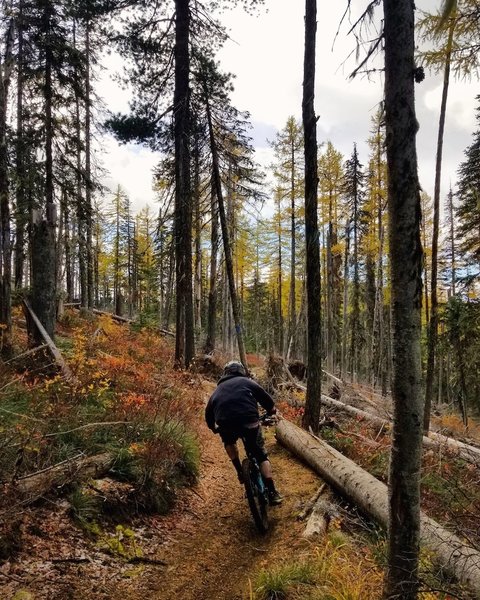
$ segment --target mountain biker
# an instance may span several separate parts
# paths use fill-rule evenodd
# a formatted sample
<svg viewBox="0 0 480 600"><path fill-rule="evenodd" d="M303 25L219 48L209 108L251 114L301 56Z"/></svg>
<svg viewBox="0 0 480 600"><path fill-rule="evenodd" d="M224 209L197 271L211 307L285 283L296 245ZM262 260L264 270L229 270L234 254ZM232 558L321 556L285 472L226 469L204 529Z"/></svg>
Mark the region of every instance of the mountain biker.
<svg viewBox="0 0 480 600"><path fill-rule="evenodd" d="M208 427L215 433L219 433L226 451L236 470L240 483L243 483L242 469L236 442L241 437L244 441L246 449L257 459L268 494L270 505L279 505L283 499L276 489L273 481L271 465L264 444L258 409L258 403L271 415L276 413L274 402L271 396L257 383L248 377L245 369L241 362L231 361L226 364L216 389L208 401L205 412L205 417Z"/></svg>

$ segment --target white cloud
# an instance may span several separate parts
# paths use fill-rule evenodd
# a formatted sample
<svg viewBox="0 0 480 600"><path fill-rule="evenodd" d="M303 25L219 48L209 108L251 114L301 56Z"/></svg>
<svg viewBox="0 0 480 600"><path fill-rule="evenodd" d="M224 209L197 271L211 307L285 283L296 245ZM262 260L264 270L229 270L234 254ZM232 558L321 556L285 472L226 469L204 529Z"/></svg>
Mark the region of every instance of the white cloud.
<svg viewBox="0 0 480 600"><path fill-rule="evenodd" d="M110 175L104 179L102 183L109 188L113 195L118 185L125 190L132 204L133 211L137 212L148 204L152 207L155 201L152 185L152 176L153 168L159 163L159 157L148 149L134 144L119 145L113 137L109 135L103 139L103 145L102 149L105 154L103 159Z"/></svg>
<svg viewBox="0 0 480 600"><path fill-rule="evenodd" d="M233 103L239 110L249 110L254 127L252 134L259 163L266 167L272 160L266 139L273 140L275 132L283 128L290 114L301 119L304 37L304 3L297 0L266 0L266 10L262 9L257 17L248 15L239 7L224 14L223 19L230 31L231 38L219 54L222 69L235 73ZM357 142L362 162L366 164L368 158L366 141L370 134L371 119L382 96L382 77L377 73L373 81L361 77L349 82L348 75L355 65L353 56L344 64L345 59L355 50L355 41L351 35L347 37L348 23L342 28L332 48L336 31L345 7L345 2L318 3L316 112L319 116L319 142L329 139L347 157L351 154L353 143ZM471 142L471 133L475 128L474 111L477 86L473 83L451 81L444 149L442 196L446 194L450 182L454 182L458 165L463 159L463 151ZM109 184L112 189L119 183L127 190L136 207L153 202L151 169L160 158L147 150L134 145L120 146L109 136L104 143L110 155L103 160L111 174ZM441 88L441 80L428 74L426 80L416 87L417 101L417 117L419 122L418 149L420 180L426 191L432 194ZM113 53L105 58L106 69L99 84L99 91L111 111L126 111L130 94L109 78L112 71L120 71L124 61ZM418 0L417 8L431 11L438 8L440 0ZM352 0L352 21L365 7L364 0Z"/></svg>

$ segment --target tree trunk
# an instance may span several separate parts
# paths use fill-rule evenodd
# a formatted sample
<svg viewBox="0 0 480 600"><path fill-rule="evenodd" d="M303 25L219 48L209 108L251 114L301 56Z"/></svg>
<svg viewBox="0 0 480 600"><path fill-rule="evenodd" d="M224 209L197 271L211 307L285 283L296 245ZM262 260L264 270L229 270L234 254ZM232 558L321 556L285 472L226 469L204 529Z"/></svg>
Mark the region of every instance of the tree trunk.
<svg viewBox="0 0 480 600"><path fill-rule="evenodd" d="M6 33L4 62L0 64L0 353L6 357L10 357L12 351L11 336L12 331L11 308L11 246L9 188L8 173L7 122L9 85L13 63L12 57L14 38L13 40L14 23L12 18L8 26Z"/></svg>
<svg viewBox="0 0 480 600"><path fill-rule="evenodd" d="M351 342L350 346L351 364L351 378L352 382L357 382L359 349L360 343L360 279L359 272L358 249L359 210L357 193L354 194L353 227L353 265L354 269L353 278L352 303L351 324Z"/></svg>
<svg viewBox="0 0 480 600"><path fill-rule="evenodd" d="M217 310L217 265L219 238L218 223L218 213L215 189L215 184L213 184L211 194L211 243L210 266L208 312L207 337L204 349L205 354L211 353L215 350L216 334Z"/></svg>
<svg viewBox="0 0 480 600"><path fill-rule="evenodd" d="M178 366L183 364L188 368L194 355L194 328L192 282L192 208L190 168L190 95L189 84L190 62L189 47L190 13L189 0L175 0L175 80L174 103L175 173L175 237L176 259L176 336L175 359Z"/></svg>
<svg viewBox="0 0 480 600"><path fill-rule="evenodd" d="M210 142L210 146L212 157L212 164L216 195L218 203L218 207L225 259L225 264L227 276L232 310L240 359L248 374L248 366L247 362L238 300L235 283L232 255L228 228L223 197L217 150L214 134L213 126L208 96L206 92L205 96Z"/></svg>
<svg viewBox="0 0 480 600"><path fill-rule="evenodd" d="M344 260L344 282L343 307L342 330L341 363L341 375L342 379L346 379L348 370L347 361L347 335L348 329L347 325L348 319L348 297L349 275L349 264L350 256L349 258L350 246L350 221L347 220L345 231L346 231L345 238L346 238Z"/></svg>
<svg viewBox="0 0 480 600"><path fill-rule="evenodd" d="M16 25L17 29L17 99L16 148L16 163L15 167L16 175L16 219L14 273L14 284L16 289L22 288L24 277L25 251L25 231L28 221L28 206L26 194L25 151L24 128L24 108L23 104L24 94L24 39L23 32L24 28L23 17L23 0L20 0L18 8L18 16Z"/></svg>
<svg viewBox="0 0 480 600"><path fill-rule="evenodd" d="M65 252L65 267L66 289L66 296L67 302L73 302L73 279L71 259L71 240L70 233L71 227L70 222L68 201L66 197L66 193L64 191L63 196L64 208L63 206L64 220Z"/></svg>
<svg viewBox="0 0 480 600"><path fill-rule="evenodd" d="M198 138L195 141L195 172L194 195L195 217L195 271L194 300L195 308L194 312L195 322L195 328L198 336L201 334L202 322L202 248L201 246L202 238L201 200L200 183L200 168L199 145Z"/></svg>
<svg viewBox="0 0 480 600"><path fill-rule="evenodd" d="M278 278L277 282L278 288L277 294L278 312L278 352L282 357L284 354L284 324L282 304L283 304L283 289L282 291L283 284L282 269L283 265L282 260L282 244L281 217L280 194L278 200L278 221L277 225L278 229L277 233L278 251Z"/></svg>
<svg viewBox="0 0 480 600"><path fill-rule="evenodd" d="M450 68L453 38L456 21L455 17L451 17L451 23L449 28L445 62L442 94L437 143L436 166L435 174L433 228L432 245L431 284L431 311L428 332L428 346L427 369L425 388L425 403L423 427L425 432L429 429L432 402L434 394L435 355L438 337L438 302L437 289L438 255L439 224L440 216L440 195L442 160L444 131L450 74Z"/></svg>
<svg viewBox="0 0 480 600"><path fill-rule="evenodd" d="M90 75L91 61L90 34L90 21L87 19L85 34L85 60L86 64L85 81L85 214L86 236L86 260L87 282L87 305L90 310L94 305L94 264L93 241L93 216L92 195L93 187L91 163L91 79Z"/></svg>
<svg viewBox="0 0 480 600"><path fill-rule="evenodd" d="M86 309L88 305L87 292L87 263L86 236L86 206L83 199L83 192L84 180L82 168L82 144L81 109L80 105L81 101L80 92L82 85L78 68L75 71L76 84L75 93L75 118L76 138L75 142L76 148L76 200L78 255L79 278L80 290L80 303L82 308ZM74 44L76 47L76 23L74 23L73 36Z"/></svg>
<svg viewBox="0 0 480 600"><path fill-rule="evenodd" d="M289 302L290 306L289 315L289 330L287 354L287 361L291 356L296 357L296 341L297 329L296 302L296 229L295 198L296 193L295 184L295 142L292 137L291 144L291 172L290 195L291 213L290 217L291 221L291 253L290 258L291 262L290 269L290 297Z"/></svg>
<svg viewBox="0 0 480 600"><path fill-rule="evenodd" d="M401 598L405 600L415 600L418 593L418 569L420 530L420 473L421 465L423 409L420 338L421 334L422 266L423 258L420 237L420 199L417 169L416 142L417 124L414 101L414 6L411 0L384 0L385 74L385 104L388 180L393 346L394 368L392 390L394 406L394 419L389 484L389 547L388 572L385 583L384 594L385 599Z"/></svg>
<svg viewBox="0 0 480 600"><path fill-rule="evenodd" d="M46 210L45 218L43 218L38 210L33 220L32 251L32 307L50 337L54 339L54 334L56 315L56 285L55 268L56 262L55 235L56 213L54 201L53 154L53 83L52 79L53 59L53 49L50 44L50 35L52 12L51 0L48 0L45 4L43 16L43 32L47 41L45 51L44 99L45 103L45 114L44 118L45 130L45 188Z"/></svg>
<svg viewBox="0 0 480 600"><path fill-rule="evenodd" d="M302 113L304 132L305 174L305 227L306 249L307 328L308 362L306 404L302 424L306 428L311 427L314 432L318 432L321 406L321 362L322 358L321 337L321 291L319 238L317 204L318 174L316 122L314 103L315 81L316 21L316 0L305 0L305 41Z"/></svg>
<svg viewBox="0 0 480 600"><path fill-rule="evenodd" d="M276 435L279 442L285 446L310 466L330 485L360 508L363 513L373 518L385 528L389 522L389 502L386 486L349 459L320 439L309 434L283 418L277 426ZM438 565L457 578L464 584L470 586L480 598L480 552L467 545L427 516L419 512L419 519L421 526L419 533L419 539L433 554ZM408 572L403 572L403 582L407 577ZM403 599L408 596L396 596Z"/></svg>
<svg viewBox="0 0 480 600"><path fill-rule="evenodd" d="M422 443L425 448L436 451L441 450L445 450L459 456L462 459L474 465L480 466L480 449L450 437L437 433L433 431L429 431L428 436L423 436ZM322 403L326 406L346 413L359 420L366 420L376 427L390 430L392 426L391 420L380 417L324 395L322 395Z"/></svg>

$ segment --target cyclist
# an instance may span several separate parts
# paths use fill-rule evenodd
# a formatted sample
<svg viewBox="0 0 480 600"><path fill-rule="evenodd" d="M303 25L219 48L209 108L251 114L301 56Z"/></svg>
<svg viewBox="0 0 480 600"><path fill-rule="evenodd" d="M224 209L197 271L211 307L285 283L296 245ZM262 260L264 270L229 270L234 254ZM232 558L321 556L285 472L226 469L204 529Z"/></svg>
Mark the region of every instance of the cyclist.
<svg viewBox="0 0 480 600"><path fill-rule="evenodd" d="M239 438L243 439L247 450L257 459L268 493L269 505L279 505L283 499L276 489L272 476L272 468L264 444L258 409L258 403L271 415L276 413L274 402L271 396L257 383L247 376L246 371L241 362L231 361L226 364L216 389L210 398L206 406L205 417L208 427L215 433L219 433L222 440L227 454L235 467L240 483L243 483L242 469L237 444Z"/></svg>

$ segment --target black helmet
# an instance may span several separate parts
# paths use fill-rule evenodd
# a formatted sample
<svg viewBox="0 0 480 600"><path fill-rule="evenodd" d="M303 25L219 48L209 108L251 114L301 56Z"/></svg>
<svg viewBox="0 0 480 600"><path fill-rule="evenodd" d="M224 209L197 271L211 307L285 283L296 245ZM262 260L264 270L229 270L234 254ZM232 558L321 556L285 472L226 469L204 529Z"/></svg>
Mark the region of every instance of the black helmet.
<svg viewBox="0 0 480 600"><path fill-rule="evenodd" d="M223 376L233 375L237 375L246 376L246 371L242 363L238 361L231 361L225 364L223 372Z"/></svg>

